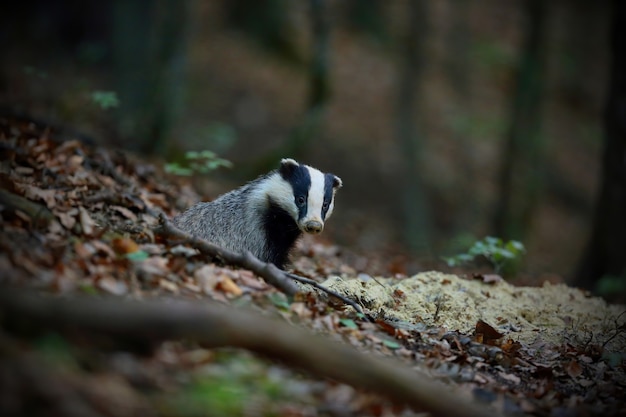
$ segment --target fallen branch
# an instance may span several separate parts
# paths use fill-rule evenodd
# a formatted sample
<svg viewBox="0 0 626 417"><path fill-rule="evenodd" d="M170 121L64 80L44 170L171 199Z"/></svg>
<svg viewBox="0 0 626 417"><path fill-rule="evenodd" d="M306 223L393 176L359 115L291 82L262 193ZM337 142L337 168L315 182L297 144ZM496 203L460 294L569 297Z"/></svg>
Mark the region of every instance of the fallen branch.
<svg viewBox="0 0 626 417"><path fill-rule="evenodd" d="M220 259L229 264L249 269L286 294L293 297L298 291L298 287L294 285L291 280L295 280L315 287L342 301L346 304L351 306L359 313L363 314L362 308L355 302L335 292L324 287L315 281L290 273L284 271L272 264L263 262L249 252L241 254L230 251L213 244L203 239L195 237L181 230L171 223L163 213L159 213L160 227L160 232L165 235L178 238L188 242L202 253Z"/></svg>
<svg viewBox="0 0 626 417"><path fill-rule="evenodd" d="M181 239L188 242L202 253L223 260L225 263L242 267L251 271L263 278L270 284L277 288L288 296L294 296L298 291L298 287L286 277L284 271L270 263L264 263L250 253L238 253L227 250L203 239L195 237L181 230L172 224L164 214L159 214L160 228L156 230L164 235Z"/></svg>
<svg viewBox="0 0 626 417"><path fill-rule="evenodd" d="M359 313L365 315L360 305L359 305L354 301L331 290L323 286L315 281L311 279L294 274L285 272L286 276L292 279L302 283L310 285L329 294L330 295L339 299L346 304L351 306ZM366 317L373 322L374 320L368 314Z"/></svg>
<svg viewBox="0 0 626 417"><path fill-rule="evenodd" d="M122 338L144 338L151 341L160 341L176 339L191 339L207 347L236 347L253 351L293 367L301 369L320 377L331 378L353 386L381 394L396 402L429 412L436 416L493 416L495 411L486 406L478 407L449 386L427 380L424 375L392 361L365 355L346 345L334 342L291 325L250 312L210 302L161 301L157 300L141 302L88 298L65 299L36 295L25 291L3 288L0 292L0 317L9 320L16 317L46 328L94 331Z"/></svg>
<svg viewBox="0 0 626 417"><path fill-rule="evenodd" d="M54 214L44 206L19 195L13 193L6 190L0 189L0 205L15 211L19 210L29 216L35 225L46 226L55 219Z"/></svg>

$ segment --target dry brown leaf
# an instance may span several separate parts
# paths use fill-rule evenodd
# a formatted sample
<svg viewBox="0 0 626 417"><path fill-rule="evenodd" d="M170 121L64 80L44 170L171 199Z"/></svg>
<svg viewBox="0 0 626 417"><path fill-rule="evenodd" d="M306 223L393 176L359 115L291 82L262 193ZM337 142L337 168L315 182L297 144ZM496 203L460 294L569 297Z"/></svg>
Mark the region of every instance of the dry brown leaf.
<svg viewBox="0 0 626 417"><path fill-rule="evenodd" d="M240 271L238 276L239 284L252 289L257 290L265 290L271 287L264 281L257 278L252 272L248 271L244 271Z"/></svg>
<svg viewBox="0 0 626 417"><path fill-rule="evenodd" d="M90 243L75 242L74 246L74 250L79 258L83 259L87 259L93 255L96 251L96 250L93 245L89 244Z"/></svg>
<svg viewBox="0 0 626 417"><path fill-rule="evenodd" d="M106 292L119 296L124 295L128 292L128 286L123 282L115 279L111 277L105 277L98 280L96 286Z"/></svg>
<svg viewBox="0 0 626 417"><path fill-rule="evenodd" d="M214 291L215 286L220 282L221 278L221 274L216 271L218 269L213 265L204 265L196 270L194 273L194 277L200 287L201 287L205 294L209 294Z"/></svg>
<svg viewBox="0 0 626 417"><path fill-rule="evenodd" d="M18 188L20 188L25 192L25 197L31 200L43 200L48 208L51 209L56 206L56 195L58 194L57 190L51 189L46 190L32 185L24 184L18 184Z"/></svg>
<svg viewBox="0 0 626 417"><path fill-rule="evenodd" d="M579 362L573 359L565 366L565 369L568 375L573 378L579 377L583 372L583 369Z"/></svg>
<svg viewBox="0 0 626 417"><path fill-rule="evenodd" d="M496 274L476 274L472 277L482 280L484 283L489 284L494 284L503 281L503 279L500 275Z"/></svg>
<svg viewBox="0 0 626 417"><path fill-rule="evenodd" d="M168 260L167 258L157 256L153 256L141 261L136 262L136 266L137 270L145 274L161 276L165 276L169 273Z"/></svg>
<svg viewBox="0 0 626 417"><path fill-rule="evenodd" d="M185 288L195 293L200 293L202 290L202 288L198 285L194 283L188 282L184 282L183 285Z"/></svg>
<svg viewBox="0 0 626 417"><path fill-rule="evenodd" d="M102 241L100 240L93 240L89 242L96 250L102 254L106 255L111 258L115 258L116 257L115 253L111 247Z"/></svg>
<svg viewBox="0 0 626 417"><path fill-rule="evenodd" d="M174 283L165 279L160 279L159 282L159 286L164 289L173 293L178 294L179 290L178 286Z"/></svg>
<svg viewBox="0 0 626 417"><path fill-rule="evenodd" d="M57 211L53 214L58 218L60 222L66 229L71 230L74 226L76 223L76 217L75 217L78 212L78 210L74 209L71 210L66 212L61 212Z"/></svg>
<svg viewBox="0 0 626 417"><path fill-rule="evenodd" d="M81 167L82 164L84 160L84 157L79 155L72 155L67 159L66 163L66 167L68 172L74 172Z"/></svg>
<svg viewBox="0 0 626 417"><path fill-rule="evenodd" d="M503 372L499 372L498 375L503 379L507 381L511 382L516 385L520 383L521 381L520 377L516 376L516 375Z"/></svg>
<svg viewBox="0 0 626 417"><path fill-rule="evenodd" d="M114 205L109 207L112 209L118 212L128 219L136 222L137 220L137 216L130 210L124 207Z"/></svg>
<svg viewBox="0 0 626 417"><path fill-rule="evenodd" d="M79 208L79 216L80 222L82 229L83 234L89 236L93 235L94 229L96 225L95 221L91 217L87 211L81 205Z"/></svg>
<svg viewBox="0 0 626 417"><path fill-rule="evenodd" d="M482 339L486 342L491 340L495 340L503 337L503 334L499 332L494 328L490 325L482 320L478 320L475 329L476 335L482 335Z"/></svg>
<svg viewBox="0 0 626 417"><path fill-rule="evenodd" d="M137 252L140 249L136 242L128 238L116 238L111 241L112 247L116 254L121 255Z"/></svg>
<svg viewBox="0 0 626 417"><path fill-rule="evenodd" d="M235 284L231 278L223 274L221 278L217 284L215 288L227 293L237 296L241 295L243 292L240 287Z"/></svg>

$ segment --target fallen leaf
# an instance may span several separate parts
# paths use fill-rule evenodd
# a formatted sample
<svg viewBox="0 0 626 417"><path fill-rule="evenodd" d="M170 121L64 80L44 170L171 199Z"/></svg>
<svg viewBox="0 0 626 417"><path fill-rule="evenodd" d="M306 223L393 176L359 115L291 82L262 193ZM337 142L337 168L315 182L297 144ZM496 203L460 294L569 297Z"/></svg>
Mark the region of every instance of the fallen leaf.
<svg viewBox="0 0 626 417"><path fill-rule="evenodd" d="M194 283L188 282L186 282L182 284L185 288L195 293L200 293L202 290L202 288L198 285Z"/></svg>
<svg viewBox="0 0 626 417"><path fill-rule="evenodd" d="M114 206L110 206L111 209L121 214L128 219L135 222L137 221L137 217L135 213L134 213L130 210L124 207L120 206L112 205Z"/></svg>
<svg viewBox="0 0 626 417"><path fill-rule="evenodd" d="M76 241L74 245L74 250L79 258L83 259L87 259L93 255L96 251L96 250L92 244L80 242Z"/></svg>
<svg viewBox="0 0 626 417"><path fill-rule="evenodd" d="M51 209L56 206L56 195L58 194L57 190L51 189L45 190L38 187L26 184L19 184L17 188L22 188L25 194L25 197L32 200L43 200L48 208Z"/></svg>
<svg viewBox="0 0 626 417"><path fill-rule="evenodd" d="M340 324L341 324L346 327L352 329L358 329L358 325L354 322L354 320L346 318L343 318L339 320Z"/></svg>
<svg viewBox="0 0 626 417"><path fill-rule="evenodd" d="M220 290L226 293L232 294L238 296L242 294L243 292L240 287L235 284L230 277L223 275L217 284L215 288Z"/></svg>
<svg viewBox="0 0 626 417"><path fill-rule="evenodd" d="M97 239L95 240L90 241L90 244L101 254L106 255L111 258L115 258L115 253L111 247L102 241Z"/></svg>
<svg viewBox="0 0 626 417"><path fill-rule="evenodd" d="M139 251L129 253L125 255L126 259L136 262L147 260L151 256L146 252L141 250L137 250Z"/></svg>
<svg viewBox="0 0 626 417"><path fill-rule="evenodd" d="M91 217L87 211L81 205L79 208L79 216L80 222L82 229L83 234L89 236L93 234L96 224Z"/></svg>
<svg viewBox="0 0 626 417"><path fill-rule="evenodd" d="M521 381L520 377L516 376L517 375L501 372L499 372L498 375L503 379L507 381L511 382L516 385L520 383Z"/></svg>
<svg viewBox="0 0 626 417"><path fill-rule="evenodd" d="M495 340L503 337L503 335L490 325L482 320L478 320L476 324L475 329L476 335L482 335L484 341L487 342L491 340Z"/></svg>
<svg viewBox="0 0 626 417"><path fill-rule="evenodd" d="M124 295L129 291L127 285L123 282L110 277L106 277L98 280L97 283L97 287L111 294L119 296Z"/></svg>
<svg viewBox="0 0 626 417"><path fill-rule="evenodd" d="M391 349L398 349L402 346L398 343L390 340L384 339L383 341L383 345Z"/></svg>
<svg viewBox="0 0 626 417"><path fill-rule="evenodd" d="M161 276L167 275L169 271L168 264L168 259L163 257L154 256L141 260L136 262L135 266L137 270L145 274ZM143 253L147 256L146 252L139 251L132 254L126 255L129 260L131 255Z"/></svg>
<svg viewBox="0 0 626 417"><path fill-rule="evenodd" d="M75 214L78 212L75 210L70 210L72 211L64 212L55 212L55 216L59 219L60 222L66 229L71 230L74 226L76 223L76 219Z"/></svg>
<svg viewBox="0 0 626 417"><path fill-rule="evenodd" d="M484 283L489 284L494 284L503 281L503 279L500 275L496 274L487 274L475 273L471 275L473 279L480 280Z"/></svg>
<svg viewBox="0 0 626 417"><path fill-rule="evenodd" d="M116 254L123 255L139 251L139 246L132 239L124 238L116 238L111 241L112 247Z"/></svg>
<svg viewBox="0 0 626 417"><path fill-rule="evenodd" d="M390 324L383 320L378 319L380 320L376 320L376 322L382 330L386 332L388 334L392 335L392 336L396 334L396 327Z"/></svg>
<svg viewBox="0 0 626 417"><path fill-rule="evenodd" d="M579 376L583 373L583 369L579 362L573 359L565 366L565 369L567 373L570 377L575 378Z"/></svg>
<svg viewBox="0 0 626 417"><path fill-rule="evenodd" d="M165 279L160 279L159 282L159 286L164 289L176 294L180 291L177 285Z"/></svg>

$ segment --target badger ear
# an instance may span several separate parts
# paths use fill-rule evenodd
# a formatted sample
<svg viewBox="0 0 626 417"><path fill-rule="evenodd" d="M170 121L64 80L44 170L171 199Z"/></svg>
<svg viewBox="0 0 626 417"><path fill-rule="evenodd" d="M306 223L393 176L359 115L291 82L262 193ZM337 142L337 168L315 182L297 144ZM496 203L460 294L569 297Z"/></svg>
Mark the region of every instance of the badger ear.
<svg viewBox="0 0 626 417"><path fill-rule="evenodd" d="M293 159L289 158L284 158L281 160L281 164L279 170L279 171L282 177L286 179L291 177L296 168L300 167L299 166L298 162Z"/></svg>
<svg viewBox="0 0 626 417"><path fill-rule="evenodd" d="M337 176L334 176L333 183L333 188L338 189L342 187L343 185L342 179Z"/></svg>

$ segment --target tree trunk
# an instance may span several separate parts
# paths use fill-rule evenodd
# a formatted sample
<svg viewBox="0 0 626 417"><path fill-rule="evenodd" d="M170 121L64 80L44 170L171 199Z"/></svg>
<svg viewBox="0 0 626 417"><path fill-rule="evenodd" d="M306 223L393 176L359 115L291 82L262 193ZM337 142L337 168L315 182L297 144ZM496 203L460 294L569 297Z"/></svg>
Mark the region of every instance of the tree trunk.
<svg viewBox="0 0 626 417"><path fill-rule="evenodd" d="M312 53L309 71L309 94L305 113L300 125L295 128L290 136L290 141L287 147L289 154L297 157L311 140L320 135L322 123L330 96L329 63L329 54L330 32L327 14L327 0L309 0L310 5L312 36Z"/></svg>
<svg viewBox="0 0 626 417"><path fill-rule="evenodd" d="M128 140L130 149L149 154L163 153L167 150L169 137L182 108L184 84L184 71L186 64L186 29L188 25L189 0L144 1L140 0L117 0L114 4L113 41L117 90L121 99L119 111L121 136Z"/></svg>
<svg viewBox="0 0 626 417"><path fill-rule="evenodd" d="M396 112L396 135L401 153L404 158L401 169L401 176L403 183L403 198L401 205L403 209L405 229L405 239L410 248L415 251L426 252L431 249L431 227L430 214L426 199L419 162L421 157L421 150L420 143L424 138L417 132L415 116L417 107L416 91L421 81L424 64L424 41L426 30L426 17L427 9L425 0L409 0L407 18L400 44L400 60L398 80L398 92Z"/></svg>
<svg viewBox="0 0 626 417"><path fill-rule="evenodd" d="M264 172L275 167L280 159L286 156L298 158L304 154L304 150L312 140L320 136L326 111L331 93L329 72L330 38L330 24L328 20L327 0L309 0L312 40L310 62L308 69L309 83L308 95L306 99L306 107L300 123L293 128L286 143L279 148L248 164L249 169L242 171L246 177Z"/></svg>
<svg viewBox="0 0 626 417"><path fill-rule="evenodd" d="M624 242L626 235L626 53L626 3L619 0L613 0L611 39L611 59L609 86L608 90L609 94L605 110L605 140L602 164L603 168L599 193L597 198L591 236L576 277L574 284L582 287L593 288L595 283L603 276L611 276L622 281L622 286L626 285L626 246Z"/></svg>
<svg viewBox="0 0 626 417"><path fill-rule="evenodd" d="M527 0L527 27L522 59L518 72L516 91L513 98L512 115L500 171L499 198L495 211L494 231L497 236L509 239L523 240L526 235L540 195L543 161L543 144L540 136L543 81L543 73L546 51L546 21L548 4L543 0Z"/></svg>

